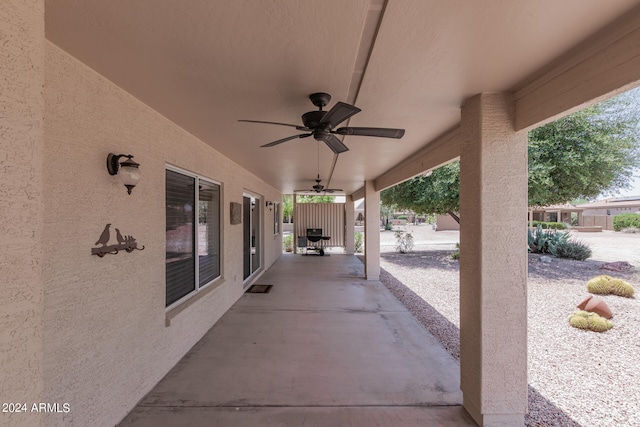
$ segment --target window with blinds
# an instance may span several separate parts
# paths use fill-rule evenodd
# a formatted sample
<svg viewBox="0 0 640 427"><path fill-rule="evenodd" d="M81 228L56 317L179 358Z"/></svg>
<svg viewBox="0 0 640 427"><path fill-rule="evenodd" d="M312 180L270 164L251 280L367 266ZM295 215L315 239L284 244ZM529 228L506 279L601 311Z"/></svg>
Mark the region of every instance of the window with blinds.
<svg viewBox="0 0 640 427"><path fill-rule="evenodd" d="M195 175L191 175L167 169L166 174L166 307L170 306L186 296L213 281L220 275L220 185L203 179Z"/></svg>
<svg viewBox="0 0 640 427"><path fill-rule="evenodd" d="M215 279L220 275L220 259L219 255L220 247L220 186L216 184L200 180L199 191L199 214L198 231L199 235L198 244L199 276L199 286L203 286Z"/></svg>

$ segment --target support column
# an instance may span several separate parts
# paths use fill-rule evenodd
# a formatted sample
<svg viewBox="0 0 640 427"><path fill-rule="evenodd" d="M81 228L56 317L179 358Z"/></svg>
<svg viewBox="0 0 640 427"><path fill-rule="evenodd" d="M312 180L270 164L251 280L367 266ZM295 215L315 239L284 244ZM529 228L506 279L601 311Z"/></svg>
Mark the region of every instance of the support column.
<svg viewBox="0 0 640 427"><path fill-rule="evenodd" d="M298 252L297 247L298 249L298 242L297 225L295 219L295 214L297 207L297 194L294 193L292 197L293 209L292 220L293 228L292 233L293 231L293 254L297 254Z"/></svg>
<svg viewBox="0 0 640 427"><path fill-rule="evenodd" d="M460 203L461 229L460 287L461 379L464 407L480 426L522 426L527 408L527 240L526 229L527 207L527 132L515 133L513 125L513 102L509 94L479 94L466 102L462 109L461 134L462 139Z"/></svg>
<svg viewBox="0 0 640 427"><path fill-rule="evenodd" d="M1 425L42 426L44 414L30 411L32 402L49 402L44 396L44 274L43 267L47 263L42 254L44 222L43 184L44 134L44 68L45 64L44 1L2 0L0 4L0 15L3 19L0 32L0 48L3 60L0 69L0 91L2 98L0 105L0 174L0 283L0 356L2 367L0 374L0 401L7 403L27 402L27 412L0 413Z"/></svg>
<svg viewBox="0 0 640 427"><path fill-rule="evenodd" d="M380 193L375 190L373 181L365 181L365 236L365 276L366 280L379 280L380 272Z"/></svg>
<svg viewBox="0 0 640 427"><path fill-rule="evenodd" d="M355 247L354 243L355 231L354 229L355 225L355 216L354 203L353 199L351 195L347 195L345 203L345 250L346 254L351 255L355 254Z"/></svg>

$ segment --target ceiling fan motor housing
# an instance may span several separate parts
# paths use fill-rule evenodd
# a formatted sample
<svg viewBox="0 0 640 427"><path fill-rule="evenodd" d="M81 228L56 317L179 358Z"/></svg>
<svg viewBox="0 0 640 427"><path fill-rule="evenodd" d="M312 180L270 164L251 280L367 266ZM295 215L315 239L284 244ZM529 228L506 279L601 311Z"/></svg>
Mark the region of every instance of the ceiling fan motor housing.
<svg viewBox="0 0 640 427"><path fill-rule="evenodd" d="M313 129L319 126L322 119L326 113L325 111L311 111L302 115L302 121L305 126L310 129Z"/></svg>

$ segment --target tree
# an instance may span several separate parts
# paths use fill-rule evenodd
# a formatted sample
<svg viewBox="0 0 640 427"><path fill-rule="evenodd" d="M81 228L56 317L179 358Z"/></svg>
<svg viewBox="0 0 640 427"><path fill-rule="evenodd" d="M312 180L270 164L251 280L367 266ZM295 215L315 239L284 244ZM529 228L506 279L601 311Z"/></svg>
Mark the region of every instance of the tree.
<svg viewBox="0 0 640 427"><path fill-rule="evenodd" d="M385 230L386 229L391 229L389 225L389 221L392 217L394 212L391 206L392 205L385 204L381 204L380 207L380 217L384 225Z"/></svg>
<svg viewBox="0 0 640 427"><path fill-rule="evenodd" d="M636 118L620 114L620 104L612 100L575 113L556 121L532 130L529 134L529 206L545 206L564 203L573 199L592 199L603 193L610 192L627 186L638 163L638 122Z"/></svg>
<svg viewBox="0 0 640 427"><path fill-rule="evenodd" d="M587 199L628 186L634 169L639 166L640 130L639 119L640 89L634 93L624 95L594 106L538 128L529 133L529 206L545 206L564 203L576 199ZM459 211L459 162L456 161L437 169L429 177L420 176L383 191L380 197L383 203L399 209L411 209L418 213L435 214L449 213L457 220L455 213Z"/></svg>
<svg viewBox="0 0 640 427"><path fill-rule="evenodd" d="M331 196L325 195L321 196L311 195L299 195L297 198L297 203L333 203L335 200L335 196Z"/></svg>
<svg viewBox="0 0 640 427"><path fill-rule="evenodd" d="M419 176L390 188L381 192L381 201L383 205L410 210L418 214L449 214L459 223L457 213L459 209L459 182L460 170L458 160L434 170L430 176Z"/></svg>
<svg viewBox="0 0 640 427"><path fill-rule="evenodd" d="M283 221L283 222L288 223L294 222L293 221L293 197L290 195L283 195L282 209Z"/></svg>

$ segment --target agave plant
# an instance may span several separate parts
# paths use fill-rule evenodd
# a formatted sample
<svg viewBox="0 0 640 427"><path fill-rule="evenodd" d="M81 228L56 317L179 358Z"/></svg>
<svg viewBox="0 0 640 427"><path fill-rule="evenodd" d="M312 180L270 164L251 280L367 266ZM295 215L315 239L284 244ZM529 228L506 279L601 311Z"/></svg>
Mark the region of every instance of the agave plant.
<svg viewBox="0 0 640 427"><path fill-rule="evenodd" d="M535 231L528 229L528 244L530 252L535 253L548 254L555 255L556 251L556 247L560 244L563 244L567 242L569 237L569 233L550 229L543 229L541 225L538 225Z"/></svg>

